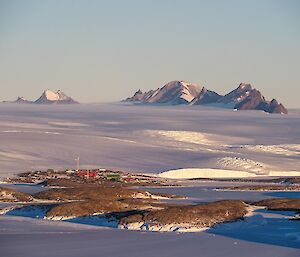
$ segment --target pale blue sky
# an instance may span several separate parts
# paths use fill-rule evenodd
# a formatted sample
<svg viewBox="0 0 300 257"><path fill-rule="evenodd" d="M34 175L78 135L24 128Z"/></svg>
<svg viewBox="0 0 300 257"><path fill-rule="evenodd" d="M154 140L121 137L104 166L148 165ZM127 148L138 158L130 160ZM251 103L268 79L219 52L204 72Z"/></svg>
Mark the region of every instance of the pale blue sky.
<svg viewBox="0 0 300 257"><path fill-rule="evenodd" d="M0 0L0 100L11 100L20 95L30 99L36 99L44 89L60 89L82 102L92 102L115 101L126 97L138 89L147 90L159 87L171 80L185 80L203 85L220 93L225 93L237 86L241 82L249 82L259 89L269 98L273 97L290 107L300 107L300 86L299 82L300 66L300 1L294 0L244 0L208 1L192 0L141 0L73 1L59 0L45 1L41 0L31 1Z"/></svg>

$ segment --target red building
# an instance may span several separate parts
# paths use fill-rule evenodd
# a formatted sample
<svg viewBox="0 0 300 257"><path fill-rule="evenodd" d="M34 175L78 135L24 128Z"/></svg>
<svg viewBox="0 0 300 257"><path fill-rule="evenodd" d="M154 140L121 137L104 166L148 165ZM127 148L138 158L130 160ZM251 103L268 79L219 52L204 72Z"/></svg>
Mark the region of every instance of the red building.
<svg viewBox="0 0 300 257"><path fill-rule="evenodd" d="M77 172L77 176L82 177L96 177L98 176L98 172L96 171L80 170L78 171Z"/></svg>

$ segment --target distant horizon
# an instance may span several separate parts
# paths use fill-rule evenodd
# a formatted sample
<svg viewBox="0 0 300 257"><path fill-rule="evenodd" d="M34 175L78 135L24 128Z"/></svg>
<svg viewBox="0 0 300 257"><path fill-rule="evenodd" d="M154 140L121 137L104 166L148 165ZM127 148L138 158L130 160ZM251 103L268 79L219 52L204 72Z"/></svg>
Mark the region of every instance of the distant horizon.
<svg viewBox="0 0 300 257"><path fill-rule="evenodd" d="M288 108L300 108L298 78L300 58L300 2L296 0L239 1L235 0L221 1L179 0L149 1L130 0L126 1L117 0L107 1L57 0L29 1L13 0L0 0L0 69L1 101L14 101L19 95L29 100L37 99L46 88L55 91L59 89L82 103L93 103L116 102L130 96L139 89L146 91L160 87L170 81L181 80L204 86L221 94L225 94L238 86L241 82L250 84L257 89L268 99L274 98Z"/></svg>
<svg viewBox="0 0 300 257"><path fill-rule="evenodd" d="M61 89L45 88L47 89L42 90L39 95L35 98L31 99L32 98L28 98L23 95L16 96L15 98L10 100L0 99L0 101L5 102L9 102L14 101L19 98L23 98L26 100L33 102L37 100L44 92L48 90L54 92L62 91L63 93L77 101L78 99L75 98L72 94ZM133 96L136 92L140 90L143 92L147 92L151 90L154 90L158 88L162 88L165 85L171 81L168 82L159 87L143 90L139 88L133 91L130 95L126 96L121 99L113 101L104 101L84 102L78 101L78 103L85 104L95 104L100 103L98 104L105 103L117 103L122 101L129 97ZM300 107L290 107L273 96L268 96L264 95L264 93L260 91L260 89L249 83L241 82L239 84L230 89L225 93L223 94L221 93L221 95L226 95L235 89L241 84L249 84L254 88L261 92L264 97L265 97L267 101L271 101L273 99L277 100L279 103L283 104L286 108L291 109L300 109ZM221 92L216 92L213 88L208 88L204 85L200 85L189 81L183 80L171 80L174 81L182 81L198 85L200 88L204 87L209 90L215 91L216 93L220 93Z"/></svg>

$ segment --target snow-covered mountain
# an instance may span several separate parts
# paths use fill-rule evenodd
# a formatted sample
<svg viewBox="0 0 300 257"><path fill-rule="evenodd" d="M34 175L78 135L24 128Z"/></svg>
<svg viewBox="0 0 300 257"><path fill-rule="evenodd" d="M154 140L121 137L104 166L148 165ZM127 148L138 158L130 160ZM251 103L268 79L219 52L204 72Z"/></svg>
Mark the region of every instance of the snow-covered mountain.
<svg viewBox="0 0 300 257"><path fill-rule="evenodd" d="M3 101L4 103L8 103L27 104L77 104L78 102L73 99L65 94L60 90L59 90L55 92L48 89L46 89L38 99L34 101L28 100L23 97L19 97L14 101Z"/></svg>
<svg viewBox="0 0 300 257"><path fill-rule="evenodd" d="M61 91L59 90L56 92L46 89L42 94L34 103L41 104L72 104L79 103L70 97L65 94Z"/></svg>
<svg viewBox="0 0 300 257"><path fill-rule="evenodd" d="M160 104L167 104L176 105L180 104L199 105L207 105L225 108L230 108L240 110L262 110L266 112L287 114L288 112L286 108L281 104L280 104L274 99L271 101L267 101L263 95L249 84L242 83L235 89L223 96L215 92L199 86L195 84L182 81L171 81L162 87L155 90L151 90L143 93L140 89L133 96L126 99L125 102L153 103Z"/></svg>
<svg viewBox="0 0 300 257"><path fill-rule="evenodd" d="M288 112L286 108L280 103L279 104L275 98L271 101L267 101L261 94L258 90L253 90L246 99L239 103L235 106L235 109L242 110L252 110L250 109L262 110L266 112L273 113L278 113L287 114Z"/></svg>
<svg viewBox="0 0 300 257"><path fill-rule="evenodd" d="M184 104L188 104L200 93L201 89L198 85L182 81L171 81L162 87L155 90L151 90L144 93L139 89L133 96L126 99L125 101L138 101L148 103L171 104L171 105Z"/></svg>
<svg viewBox="0 0 300 257"><path fill-rule="evenodd" d="M234 109L241 110L262 110L266 112L273 113L278 113L287 114L288 112L286 108L281 104L280 104L274 99L271 101L267 101L260 91L254 88L249 84L241 83L237 88L226 95L217 101L225 104L232 105Z"/></svg>

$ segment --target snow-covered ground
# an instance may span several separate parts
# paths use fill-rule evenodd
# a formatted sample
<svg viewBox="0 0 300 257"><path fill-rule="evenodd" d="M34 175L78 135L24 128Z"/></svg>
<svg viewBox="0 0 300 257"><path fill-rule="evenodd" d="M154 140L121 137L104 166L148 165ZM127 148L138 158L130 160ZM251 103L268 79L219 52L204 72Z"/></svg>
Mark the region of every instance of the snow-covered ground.
<svg viewBox="0 0 300 257"><path fill-rule="evenodd" d="M300 222L287 219L295 214L291 212L277 212L267 211L262 208L252 208L244 221L240 221L218 225L213 228L193 233L161 233L145 231L133 231L116 229L117 225L114 221L105 219L100 215L72 219L67 222L55 221L40 219L45 214L43 209L26 207L22 212L13 211L7 216L0 216L0 252L6 256L62 256L66 257L73 256L156 256L199 256L200 251L202 256L238 256L299 256L300 252L299 240ZM203 182L191 182L190 187L157 188L150 190L176 193L190 197L188 202L204 202L225 199L236 199L240 198L248 200L261 199L272 197L289 197L288 193L281 196L279 191L271 194L264 192L247 192L248 198L244 192L219 192L211 190L214 186L229 184L233 182L209 182L209 186ZM300 197L299 192L296 197Z"/></svg>
<svg viewBox="0 0 300 257"><path fill-rule="evenodd" d="M254 177L279 176L300 176L300 171L285 171L287 170L279 171L266 171L265 173L257 175L257 174L253 172L249 172L238 170L213 169L207 168L192 168L188 169L180 169L172 170L160 173L159 176L163 178L177 179L181 179L204 178L250 178Z"/></svg>
<svg viewBox="0 0 300 257"><path fill-rule="evenodd" d="M247 240L260 243L280 245L284 246L293 247L300 249L300 224L298 221L290 220L288 219L294 216L293 212L268 211L261 208L258 208L251 213L245 220L232 223L226 223L218 225L213 228L209 230L209 233L220 235L224 235L229 237Z"/></svg>
<svg viewBox="0 0 300 257"><path fill-rule="evenodd" d="M177 106L137 106L117 104L82 105L20 105L12 104L0 104L0 176L4 176L29 169L66 168L75 166L75 158L80 156L81 166L96 167L108 167L131 171L153 173L183 168L211 168L237 170L256 172L264 172L270 168L275 171L291 170L300 171L299 149L300 145L300 110L291 110L289 115L272 115L257 111L243 111L235 112L231 110L217 109L205 107Z"/></svg>
<svg viewBox="0 0 300 257"><path fill-rule="evenodd" d="M81 165L87 167L105 167L137 172L157 173L176 169L205 168L258 173L266 171L271 167L273 171L300 171L299 149L300 141L300 110L291 110L289 115L271 115L257 111L237 112L230 110L191 106L164 107L160 106L136 106L116 104L63 106L57 105L52 106L0 104L0 176L4 177L15 173L33 169L66 168L75 166L75 158L80 156ZM222 256L299 256L300 250L295 245L298 237L288 224L272 223L279 220L266 219L274 230L283 232L283 236L273 240L261 240L269 235L258 229L259 236L255 237L255 228L251 229L253 219L249 218L249 226L229 230L225 227L193 234L157 233L121 230L80 224L91 222L81 219L77 223L43 220L32 218L0 215L0 253L7 257L32 256L73 256L173 256ZM188 187L180 188L157 189L159 193L167 190L192 197L186 201L199 202L227 199L257 200L267 197L295 197L292 192L229 192L213 191L206 188ZM249 232L249 236L245 233L237 233L243 229ZM95 217L93 222L102 222ZM293 241L292 245L284 244ZM260 170L254 170L258 166Z"/></svg>
<svg viewBox="0 0 300 257"><path fill-rule="evenodd" d="M224 235L220 235L208 233L189 233L185 234L167 233L145 232L111 229L86 225L64 222L39 220L28 218L8 216L0 216L0 246L1 252L4 256L23 257L54 257L52 256L61 257L103 256L118 257L125 256L138 257L142 256L147 257L159 256L161 257L170 256L174 257L181 256L195 257L200 255L203 256L225 257L223 256L238 257L242 256L247 257L259 256L270 257L280 257L284 256L295 257L299 256L300 250L292 247L285 247L272 244L264 244L246 240L242 240Z"/></svg>
<svg viewBox="0 0 300 257"><path fill-rule="evenodd" d="M258 174L262 174L266 172L268 170L272 169L272 166L265 165L264 163L256 162L256 161L245 158L235 157L225 157L216 160L218 164L221 167L225 169L228 169L237 168L242 171L247 170L254 172Z"/></svg>
<svg viewBox="0 0 300 257"><path fill-rule="evenodd" d="M184 254L188 256L199 256L199 252L204 256L299 256L300 252L299 240L300 236L300 222L287 219L293 216L294 212L281 212L267 211L260 207L252 207L244 221L240 221L218 225L213 228L186 234L178 233L158 233L146 231L133 231L117 229L117 223L113 220L108 220L101 215L97 215L90 217L74 218L63 222L42 219L45 214L45 207L41 208L28 206L22 209L10 211L6 216L0 215L0 252L6 256L62 256L66 257L73 256L141 256L180 256ZM232 191L224 192L211 190L220 186L228 186L234 184L248 184L237 182L212 182L189 181L187 187L147 188L149 192L164 192L187 196L186 203L210 202L223 199L244 199L250 201L278 197L300 197L299 192L244 192ZM26 186L18 186L21 191L28 190Z"/></svg>
<svg viewBox="0 0 300 257"><path fill-rule="evenodd" d="M240 186L245 185L249 185L250 183L223 182L205 181L200 182L196 181L194 182L188 182L185 186L177 187L157 187L153 188L149 187L146 190L152 193L156 193L158 192L177 195L184 196L188 198L183 200L179 199L170 199L169 202L180 203L194 203L212 202L222 200L227 200L231 199L249 201L257 201L266 199L271 198L300 198L300 192L282 191L268 191L270 192L262 191L233 191L215 190L216 188L229 187Z"/></svg>

